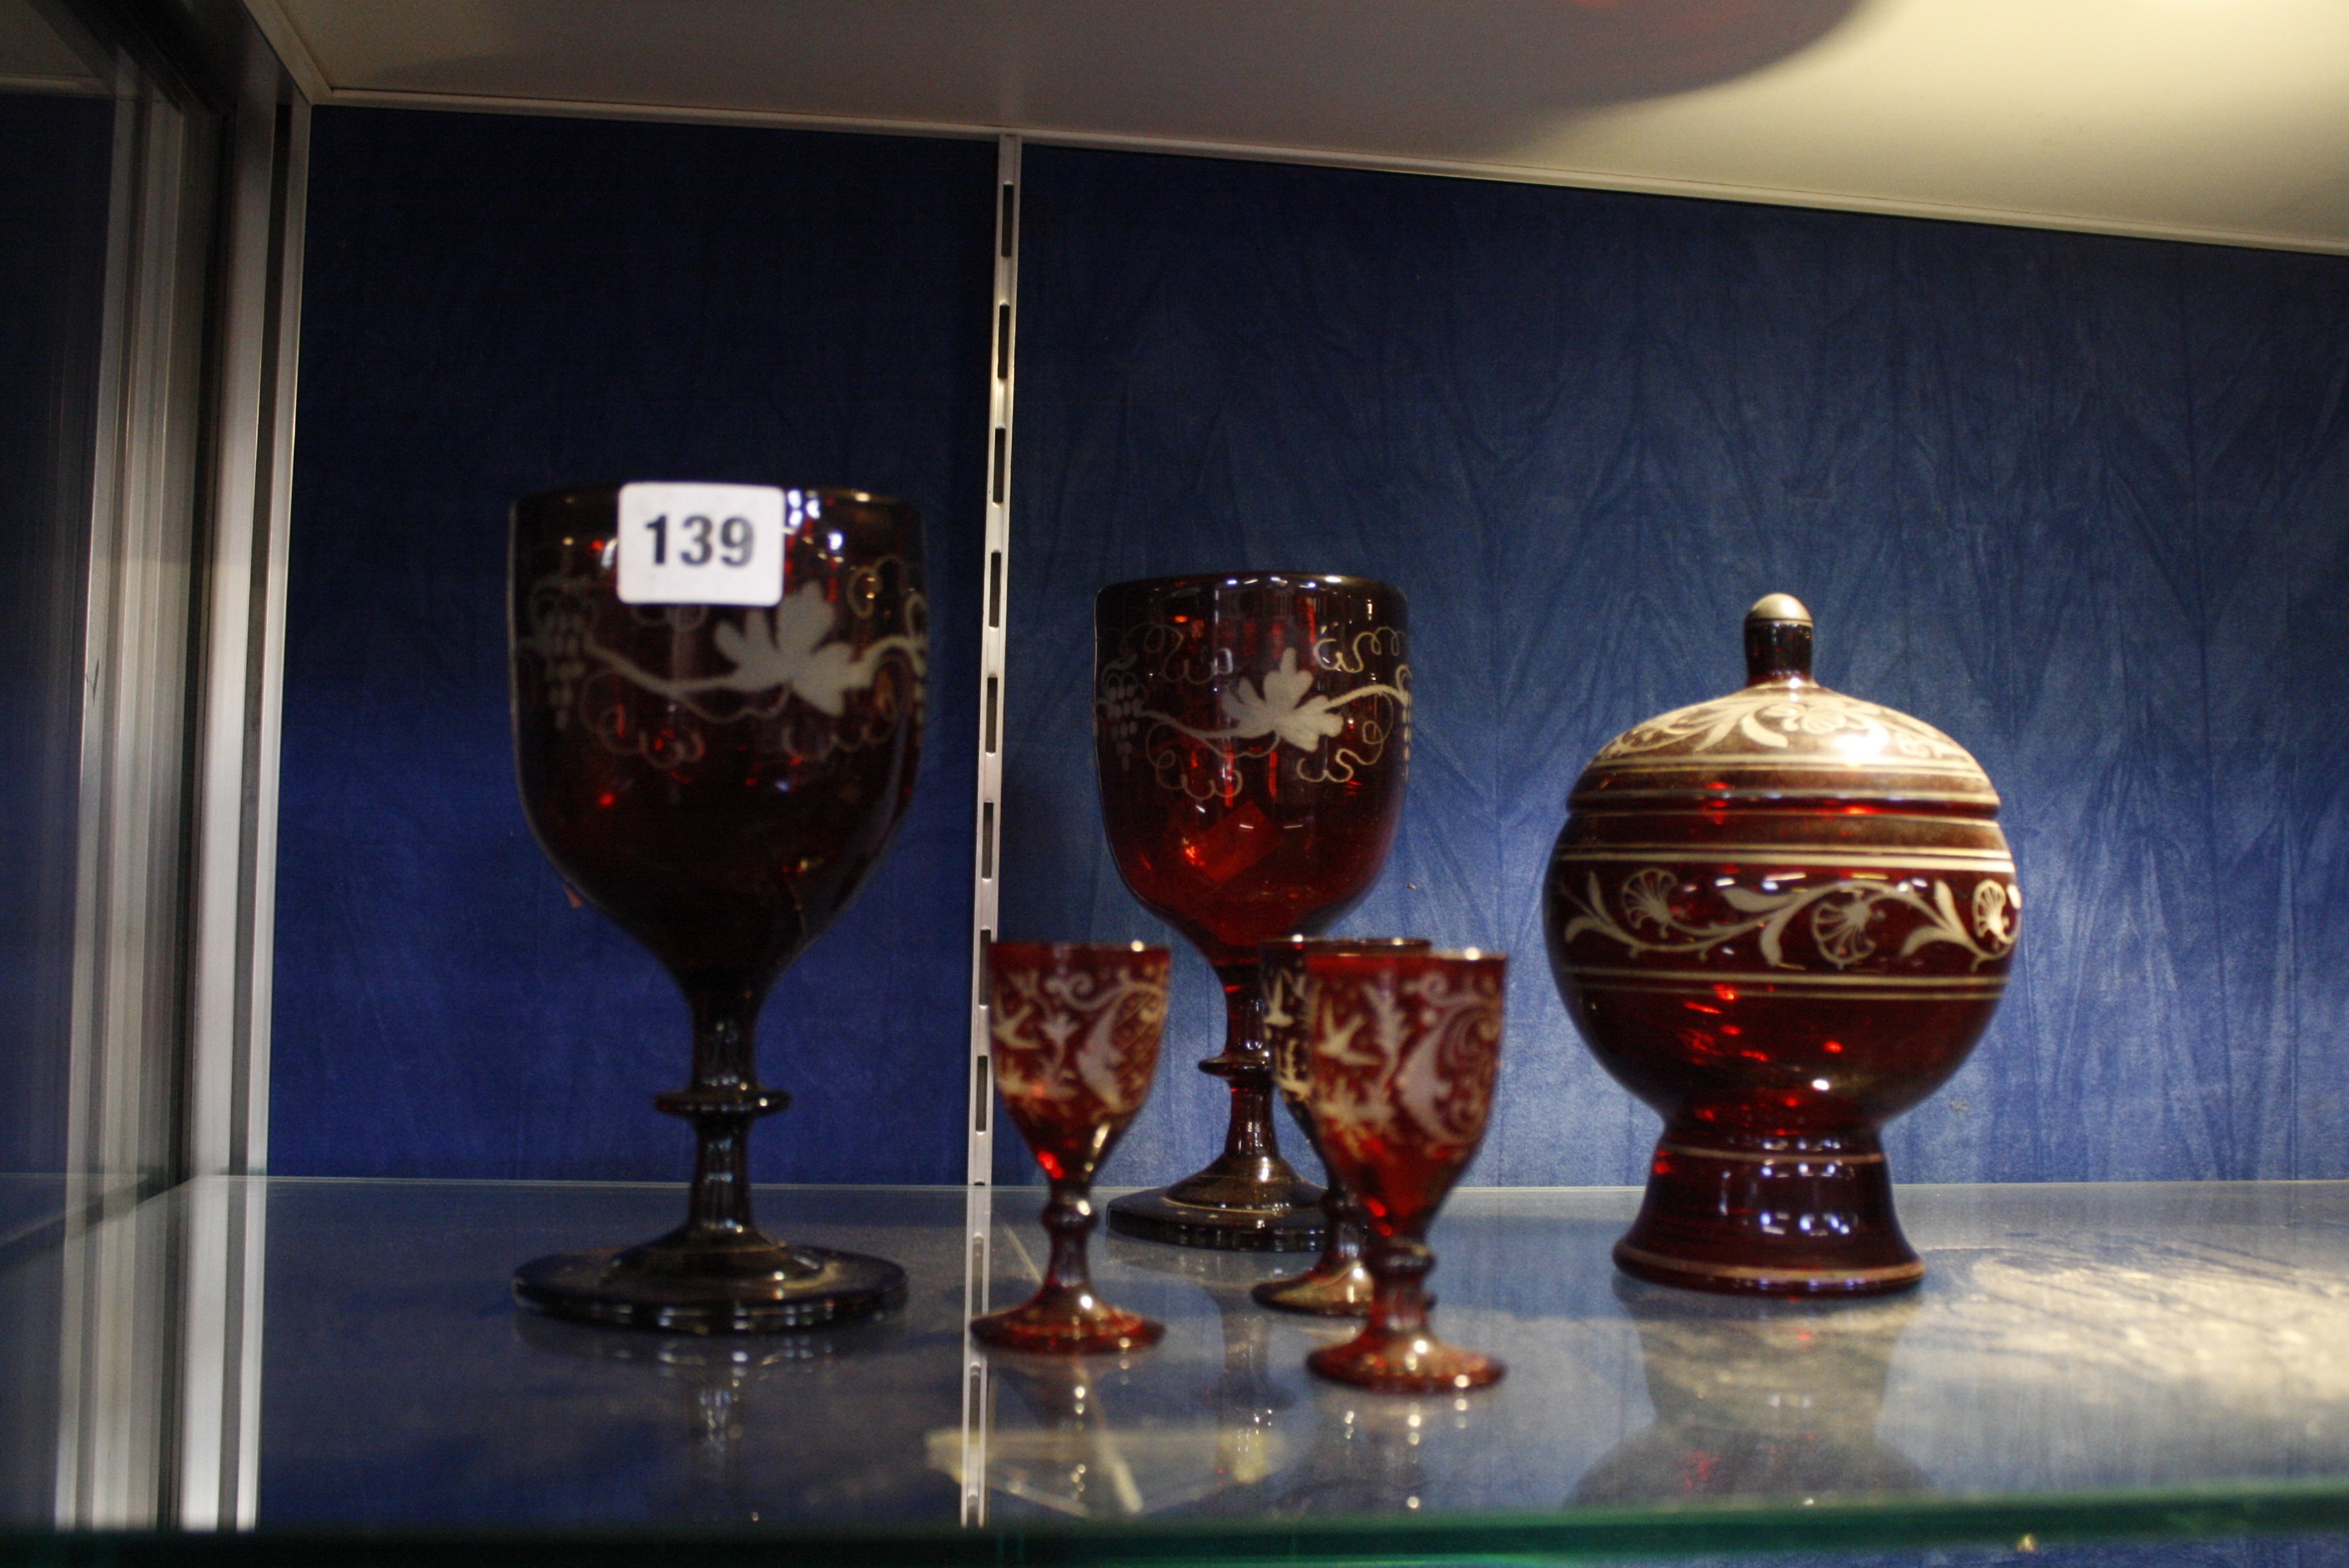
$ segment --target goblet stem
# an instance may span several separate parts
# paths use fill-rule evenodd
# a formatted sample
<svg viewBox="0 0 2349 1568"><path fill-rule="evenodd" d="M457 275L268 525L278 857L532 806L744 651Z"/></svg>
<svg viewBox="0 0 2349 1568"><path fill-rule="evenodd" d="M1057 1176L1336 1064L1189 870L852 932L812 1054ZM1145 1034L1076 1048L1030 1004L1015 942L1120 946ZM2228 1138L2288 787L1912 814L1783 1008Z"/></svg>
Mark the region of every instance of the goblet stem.
<svg viewBox="0 0 2349 1568"><path fill-rule="evenodd" d="M1096 1214L1089 1198L1089 1182L1063 1181L1050 1183L1050 1195L1040 1220L1051 1240L1043 1293L1039 1295L1074 1301L1092 1296L1087 1240L1096 1222Z"/></svg>
<svg viewBox="0 0 2349 1568"><path fill-rule="evenodd" d="M1252 1298L1260 1305L1280 1310L1336 1317L1365 1316L1374 1284L1364 1263L1365 1213L1360 1202L1341 1181L1329 1177L1321 1205L1326 1240L1324 1249L1315 1264L1301 1274L1260 1282L1251 1291ZM1315 1141L1307 1129L1309 1143Z"/></svg>
<svg viewBox="0 0 2349 1568"><path fill-rule="evenodd" d="M765 1242L752 1220L747 1133L753 1119L785 1109L790 1098L783 1091L762 1088L755 1079L755 1022L764 996L762 987L726 983L691 983L684 985L694 1017L693 1081L688 1088L657 1096L657 1108L689 1121L697 1138L697 1157L683 1240L688 1243Z"/></svg>
<svg viewBox="0 0 2349 1568"><path fill-rule="evenodd" d="M1226 1008L1226 1035L1222 1052L1200 1065L1203 1070L1257 1068L1269 1079L1269 1058L1263 1041L1264 1009L1259 966L1253 962L1216 966L1216 972L1224 991Z"/></svg>
<svg viewBox="0 0 2349 1568"><path fill-rule="evenodd" d="M1374 1281L1374 1292L1371 1306L1368 1335L1411 1340L1426 1335L1429 1304L1423 1281L1434 1265L1433 1251L1414 1236L1381 1239L1372 1249L1368 1264Z"/></svg>
<svg viewBox="0 0 2349 1568"><path fill-rule="evenodd" d="M1364 1213L1361 1204L1342 1182L1332 1178L1327 1184L1322 1206L1328 1235L1324 1252L1316 1267L1316 1272L1335 1274L1345 1271L1363 1258Z"/></svg>
<svg viewBox="0 0 2349 1568"><path fill-rule="evenodd" d="M1216 966L1226 995L1227 1027L1223 1051L1199 1063L1200 1070L1226 1080L1232 1093L1225 1150L1207 1167L1163 1190L1127 1194L1110 1204L1112 1228L1123 1233L1185 1245L1242 1250L1304 1251L1319 1248L1325 1239L1317 1208L1322 1191L1301 1178L1279 1153L1271 1113L1274 1087L1268 1051L1264 1042L1264 1016L1258 965L1252 960Z"/></svg>
<svg viewBox="0 0 2349 1568"><path fill-rule="evenodd" d="M1218 966L1217 975L1226 994L1227 1027L1222 1052L1200 1063L1201 1070L1225 1079L1232 1095L1224 1156L1201 1175L1228 1172L1259 1188L1305 1185L1279 1153L1273 1115L1273 1079L1268 1054L1264 1042L1264 1004L1257 965L1247 963Z"/></svg>
<svg viewBox="0 0 2349 1568"><path fill-rule="evenodd" d="M687 1232L696 1241L746 1234L755 1228L750 1211L747 1154L749 1118L705 1115L693 1119L698 1145Z"/></svg>

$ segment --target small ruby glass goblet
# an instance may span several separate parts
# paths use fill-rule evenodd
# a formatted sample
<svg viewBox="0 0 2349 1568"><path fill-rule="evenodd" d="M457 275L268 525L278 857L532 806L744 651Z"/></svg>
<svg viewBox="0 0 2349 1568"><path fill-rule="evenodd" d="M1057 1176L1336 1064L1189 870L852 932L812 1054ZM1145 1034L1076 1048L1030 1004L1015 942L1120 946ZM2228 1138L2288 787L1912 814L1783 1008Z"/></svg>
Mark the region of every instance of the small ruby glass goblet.
<svg viewBox="0 0 2349 1568"><path fill-rule="evenodd" d="M1395 589L1365 579L1298 573L1250 573L1158 579L1111 585L1096 598L1096 765L1107 834L1120 873L1137 899L1196 945L1217 973L1226 998L1226 1042L1200 1068L1228 1082L1232 1100L1224 1153L1202 1171L1164 1190L1126 1195L1110 1204L1112 1229L1147 1239L1209 1248L1302 1252L1323 1244L1319 1191L1280 1159L1271 1114L1272 1074L1261 1035L1258 944L1334 920L1372 885L1398 827L1409 749L1410 689L1404 599Z"/></svg>
<svg viewBox="0 0 2349 1568"><path fill-rule="evenodd" d="M513 507L511 564L512 717L521 797L538 842L572 889L649 949L685 991L694 1027L692 1083L654 1102L693 1125L698 1149L686 1224L634 1248L550 1255L522 1266L512 1287L524 1305L573 1320L699 1333L812 1327L867 1315L903 1301L905 1273L885 1260L780 1242L752 1221L746 1136L753 1119L784 1109L789 1096L758 1082L755 1019L774 978L843 907L878 861L915 786L926 651L919 521L909 507L861 493L832 490L761 491L777 509L771 544L741 518L662 517L678 557L735 560L781 549L781 591L768 604L623 602L619 490L606 486L533 495Z"/></svg>
<svg viewBox="0 0 2349 1568"><path fill-rule="evenodd" d="M1156 1067L1166 1006L1170 953L1161 946L997 943L988 947L991 1057L1003 1103L1050 1181L1050 1196L1041 1219L1052 1243L1045 1278L1035 1296L1021 1305L973 1320L970 1332L990 1345L1016 1350L1071 1355L1143 1348L1159 1341L1164 1326L1102 1301L1091 1284L1085 1242L1097 1219L1088 1193L1092 1178L1146 1097Z"/></svg>
<svg viewBox="0 0 2349 1568"><path fill-rule="evenodd" d="M1433 944L1423 938L1287 938L1263 944L1260 950L1265 1037L1276 1085L1309 1145L1328 1168L1310 1109L1311 995L1305 956L1317 953L1427 952ZM1330 1316L1359 1317L1368 1314L1374 1284L1363 1260L1365 1229L1361 1205L1344 1181L1330 1174L1326 1181L1322 1208L1326 1239L1321 1258L1302 1274L1261 1282L1250 1293L1256 1303L1276 1309Z"/></svg>
<svg viewBox="0 0 2349 1568"><path fill-rule="evenodd" d="M1428 1393L1485 1387L1504 1376L1499 1361L1437 1340L1428 1325L1430 1301L1423 1284L1435 1260L1423 1237L1429 1222L1482 1141L1495 1082L1504 1021L1506 957L1470 951L1455 954L1416 952L1309 954L1304 960L1312 995L1311 1109L1330 1173L1360 1195L1372 1235L1368 1267L1375 1284L1368 1323L1356 1339L1312 1352L1307 1365L1319 1376L1381 1392Z"/></svg>

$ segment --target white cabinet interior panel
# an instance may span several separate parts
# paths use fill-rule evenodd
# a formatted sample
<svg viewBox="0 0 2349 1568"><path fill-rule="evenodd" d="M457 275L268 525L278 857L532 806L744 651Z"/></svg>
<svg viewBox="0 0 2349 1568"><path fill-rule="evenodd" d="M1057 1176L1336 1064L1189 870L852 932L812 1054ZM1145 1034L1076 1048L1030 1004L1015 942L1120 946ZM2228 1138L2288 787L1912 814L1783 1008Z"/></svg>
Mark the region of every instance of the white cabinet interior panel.
<svg viewBox="0 0 2349 1568"><path fill-rule="evenodd" d="M1020 131L1039 139L1206 151L2331 251L2349 250L2349 3L2337 0L246 0L320 101L792 120L934 132Z"/></svg>
<svg viewBox="0 0 2349 1568"><path fill-rule="evenodd" d="M0 0L0 92L94 93L105 90L104 86L31 0Z"/></svg>

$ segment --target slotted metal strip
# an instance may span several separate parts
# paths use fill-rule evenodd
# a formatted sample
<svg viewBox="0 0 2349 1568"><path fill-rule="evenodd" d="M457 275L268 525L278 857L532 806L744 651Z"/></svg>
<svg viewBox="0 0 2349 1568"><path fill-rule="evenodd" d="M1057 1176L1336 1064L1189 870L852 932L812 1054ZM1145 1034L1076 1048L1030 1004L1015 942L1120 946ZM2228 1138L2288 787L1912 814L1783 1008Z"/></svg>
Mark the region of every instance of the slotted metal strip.
<svg viewBox="0 0 2349 1568"><path fill-rule="evenodd" d="M1005 738L1001 714L1004 690L1017 322L1020 138L1004 135L999 144L991 346L984 572L980 627L979 723L972 930L967 1181L976 1186L991 1182L993 1136L987 996L987 948L997 926L1001 749Z"/></svg>

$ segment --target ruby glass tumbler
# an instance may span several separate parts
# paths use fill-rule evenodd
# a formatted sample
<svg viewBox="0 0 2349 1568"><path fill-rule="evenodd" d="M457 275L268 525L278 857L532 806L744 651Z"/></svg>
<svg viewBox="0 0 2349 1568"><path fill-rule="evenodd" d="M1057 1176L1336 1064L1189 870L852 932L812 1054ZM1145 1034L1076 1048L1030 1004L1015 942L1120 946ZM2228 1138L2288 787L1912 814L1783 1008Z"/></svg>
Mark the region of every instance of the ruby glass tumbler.
<svg viewBox="0 0 2349 1568"><path fill-rule="evenodd" d="M511 563L512 719L521 796L535 838L571 889L649 949L684 990L693 1022L692 1081L654 1103L693 1126L698 1150L686 1224L637 1247L542 1257L517 1271L513 1291L527 1306L574 1320L700 1333L811 1327L866 1315L903 1301L905 1274L885 1260L779 1242L752 1222L747 1140L750 1122L789 1103L757 1078L753 1029L775 977L843 909L879 860L915 787L926 654L920 527L911 508L864 493L833 490L768 491L781 511L781 592L769 605L623 602L617 533L622 492L606 486L536 494L513 508ZM687 517L739 557L757 549L751 531ZM689 526L673 541L689 557Z"/></svg>
<svg viewBox="0 0 2349 1568"><path fill-rule="evenodd" d="M1495 1084L1504 1024L1506 957L1470 950L1460 953L1401 952L1309 954L1304 960L1312 995L1310 1105L1330 1174L1358 1193L1372 1235L1368 1266L1375 1285L1367 1325L1355 1339L1312 1352L1307 1365L1320 1377L1381 1392L1434 1393L1488 1386L1505 1375L1499 1361L1442 1342L1432 1332L1424 1281L1435 1260L1423 1237L1432 1219L1483 1140Z"/></svg>
<svg viewBox="0 0 2349 1568"><path fill-rule="evenodd" d="M1101 1300L1091 1284L1085 1242L1097 1219L1088 1191L1096 1172L1146 1097L1156 1066L1165 1013L1171 955L1164 946L995 943L988 947L990 1042L994 1078L1007 1109L1049 1180L1050 1194L1041 1220L1052 1242L1044 1282L1030 1301L973 1321L970 1331L989 1345L1017 1350L1070 1355L1144 1348L1163 1336L1163 1326Z"/></svg>
<svg viewBox="0 0 2349 1568"><path fill-rule="evenodd" d="M1271 1072L1262 1034L1257 950L1262 942L1325 925L1358 900L1376 880L1399 823L1409 750L1410 693L1405 601L1394 588L1364 579L1302 573L1248 573L1169 578L1113 584L1096 598L1096 770L1107 834L1121 876L1139 901L1182 933L1214 966L1225 992L1227 1032L1222 1051L1199 1066L1230 1086L1230 1111L1224 1152L1205 1169L1164 1190L1126 1195L1111 1203L1111 1228L1130 1235L1199 1247L1297 1252L1321 1247L1320 1192L1280 1159L1271 1113Z"/></svg>
<svg viewBox="0 0 2349 1568"><path fill-rule="evenodd" d="M1265 944L1260 950L1265 1037L1277 1088L1310 1149L1328 1166L1310 1109L1311 991L1305 959L1314 953L1426 952L1433 945L1423 938L1288 938ZM1363 1259L1365 1232L1361 1205L1344 1181L1328 1175L1322 1206L1326 1239L1321 1258L1302 1274L1260 1282L1250 1292L1255 1302L1276 1309L1330 1316L1358 1317L1367 1315L1374 1285Z"/></svg>

